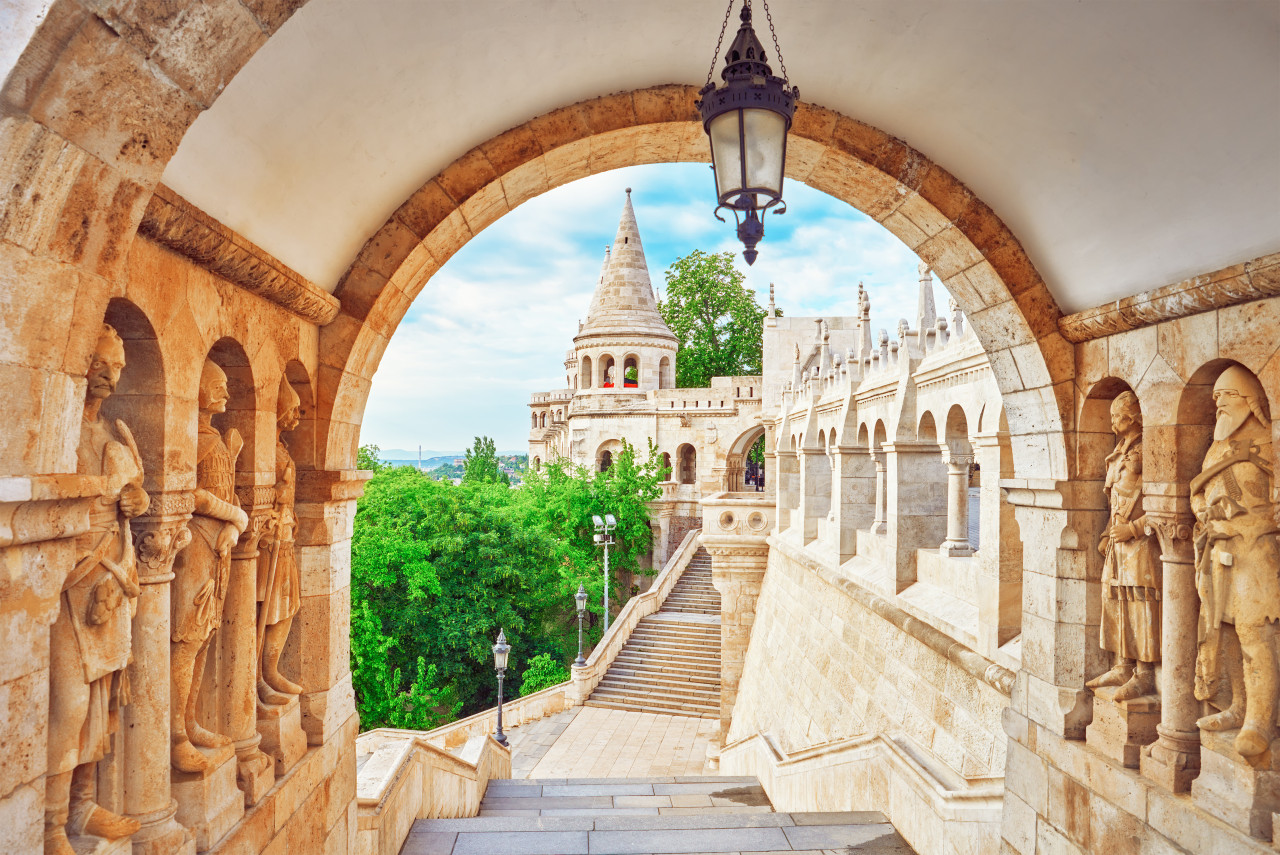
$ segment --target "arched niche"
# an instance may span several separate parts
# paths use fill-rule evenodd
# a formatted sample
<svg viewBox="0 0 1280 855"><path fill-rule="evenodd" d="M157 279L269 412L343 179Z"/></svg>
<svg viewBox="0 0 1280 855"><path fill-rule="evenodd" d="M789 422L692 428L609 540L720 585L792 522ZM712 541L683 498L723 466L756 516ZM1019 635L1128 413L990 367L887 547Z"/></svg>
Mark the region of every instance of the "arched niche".
<svg viewBox="0 0 1280 855"><path fill-rule="evenodd" d="M972 447L969 437L968 421L963 409L959 404L955 404L948 410L944 438L945 444L950 451L955 454L972 454Z"/></svg>
<svg viewBox="0 0 1280 855"><path fill-rule="evenodd" d="M917 430L917 439L921 442L938 442L938 433L932 412L926 411L921 417ZM880 425L879 423L876 428L879 429Z"/></svg>
<svg viewBox="0 0 1280 855"><path fill-rule="evenodd" d="M300 420L297 427L283 435L283 439L298 470L309 470L315 468L316 444L316 408L312 383L306 368L298 360L290 360L285 367L285 378L299 398L300 406Z"/></svg>
<svg viewBox="0 0 1280 855"><path fill-rule="evenodd" d="M659 389L670 389L675 388L673 365L671 358L664 355L660 360L659 365Z"/></svg>
<svg viewBox="0 0 1280 855"><path fill-rule="evenodd" d="M144 487L153 491L165 488L166 461L169 420L177 416L165 394L166 384L162 352L153 326L141 309L126 299L116 298L109 301L104 316L104 323L111 326L123 340L126 364L114 393L103 403L101 413L108 419L124 421L133 435L144 467Z"/></svg>
<svg viewBox="0 0 1280 855"><path fill-rule="evenodd" d="M580 369L580 389L588 389L593 388L593 363L592 358L588 355L584 355L581 360Z"/></svg>
<svg viewBox="0 0 1280 855"><path fill-rule="evenodd" d="M208 358L218 365L226 375L229 397L225 412L214 416L212 421L213 426L224 433L233 428L239 432L244 441L243 449L236 462L237 483L252 484L257 458L257 395L252 367L246 351L240 343L229 337L224 337L215 342L209 351Z"/></svg>
<svg viewBox="0 0 1280 855"><path fill-rule="evenodd" d="M696 483L697 466L696 451L691 444L686 443L679 446L677 450L677 481L682 484L692 484Z"/></svg>

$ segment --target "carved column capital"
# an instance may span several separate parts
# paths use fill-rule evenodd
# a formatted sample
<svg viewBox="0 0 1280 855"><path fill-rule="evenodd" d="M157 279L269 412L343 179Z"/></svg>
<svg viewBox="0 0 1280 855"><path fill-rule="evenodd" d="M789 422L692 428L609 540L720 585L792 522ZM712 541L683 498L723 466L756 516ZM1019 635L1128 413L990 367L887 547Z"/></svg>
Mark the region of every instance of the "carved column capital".
<svg viewBox="0 0 1280 855"><path fill-rule="evenodd" d="M971 452L958 452L953 450L948 447L944 447L942 453L944 461L951 472L965 472L974 463L974 454Z"/></svg>
<svg viewBox="0 0 1280 855"><path fill-rule="evenodd" d="M149 493L150 501L146 515L133 519L130 524L138 565L139 581L142 585L167 583L173 578L172 567L176 555L190 543L192 535L187 525L195 508L194 491L159 491Z"/></svg>
<svg viewBox="0 0 1280 855"><path fill-rule="evenodd" d="M274 519L274 510L271 505L254 507L245 507L245 511L249 519L249 524L240 537L232 553L232 559L252 559L257 557L259 541L269 531Z"/></svg>
<svg viewBox="0 0 1280 855"><path fill-rule="evenodd" d="M1195 520L1189 513L1158 511L1150 511L1145 512L1145 534L1157 536L1161 547L1162 559L1189 564L1192 560L1192 533Z"/></svg>

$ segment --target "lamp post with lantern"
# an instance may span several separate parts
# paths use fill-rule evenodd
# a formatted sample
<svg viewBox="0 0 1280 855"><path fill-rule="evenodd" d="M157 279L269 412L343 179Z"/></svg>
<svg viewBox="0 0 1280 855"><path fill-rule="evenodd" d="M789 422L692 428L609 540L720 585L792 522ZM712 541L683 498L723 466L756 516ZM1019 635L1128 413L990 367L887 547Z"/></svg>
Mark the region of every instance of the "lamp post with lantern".
<svg viewBox="0 0 1280 855"><path fill-rule="evenodd" d="M586 662L583 655L583 623L585 615L586 604L588 596L584 586L581 582L579 588L574 597L577 608L578 624L578 654L573 664L576 666L584 666Z"/></svg>
<svg viewBox="0 0 1280 855"><path fill-rule="evenodd" d="M510 645L506 642L504 630L500 629L500 633L492 649L498 684L498 699L496 732L494 737L497 742L505 747L508 743L507 738L503 732L502 719L504 674L507 668Z"/></svg>
<svg viewBox="0 0 1280 855"><path fill-rule="evenodd" d="M594 540L597 545L602 545L604 549L604 586L603 603L604 607L603 630L607 633L609 625L609 546L615 543L613 533L617 525L615 517L611 514L606 514L603 519L598 515L593 515L593 519L595 530Z"/></svg>

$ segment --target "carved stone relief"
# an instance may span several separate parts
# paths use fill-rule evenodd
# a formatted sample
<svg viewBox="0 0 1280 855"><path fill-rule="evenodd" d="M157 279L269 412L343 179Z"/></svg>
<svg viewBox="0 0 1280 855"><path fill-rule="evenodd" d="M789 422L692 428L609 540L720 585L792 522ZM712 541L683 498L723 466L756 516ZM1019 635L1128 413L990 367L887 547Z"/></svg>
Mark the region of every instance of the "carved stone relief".
<svg viewBox="0 0 1280 855"><path fill-rule="evenodd" d="M1239 729L1232 744L1237 752L1248 760L1265 758L1274 737L1280 676L1276 656L1276 621L1280 619L1280 540L1272 494L1273 484L1271 426L1264 390L1253 375L1239 366L1230 366L1220 375L1213 388L1216 417L1212 442L1204 458L1202 470L1190 483L1191 505L1197 521L1193 533L1196 562L1196 584L1200 599L1195 695L1218 710L1198 720L1201 731L1218 732Z"/></svg>
<svg viewBox="0 0 1280 855"><path fill-rule="evenodd" d="M77 462L77 474L103 478L104 490L91 511L89 531L77 538L77 561L62 586L59 611L50 633L50 702L44 844L46 855L69 855L94 843L72 843L87 836L118 840L139 830L139 821L110 812L96 802L96 767L112 750L112 733L117 729L119 708L130 700L126 668L131 652L131 623L140 588L129 520L147 511L149 499L142 487L143 466L134 438L124 421L110 422L99 413L104 400L114 392L125 364L124 344L114 329L104 324L89 367Z"/></svg>

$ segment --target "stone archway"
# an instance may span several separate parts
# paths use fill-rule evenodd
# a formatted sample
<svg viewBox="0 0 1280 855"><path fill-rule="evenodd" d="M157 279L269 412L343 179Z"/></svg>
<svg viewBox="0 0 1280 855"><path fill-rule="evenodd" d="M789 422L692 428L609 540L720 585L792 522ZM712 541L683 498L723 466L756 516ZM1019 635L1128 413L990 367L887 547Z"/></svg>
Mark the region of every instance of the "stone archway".
<svg viewBox="0 0 1280 855"><path fill-rule="evenodd" d="M696 113L694 87L667 85L604 97L564 107L509 130L467 152L410 196L363 248L335 290L342 307L338 318L322 330L322 386L333 390L328 410L320 414L328 426L325 460L329 468L350 468L355 455L360 418L373 374L389 340L413 300L438 269L473 236L527 199L587 175L627 165L709 159ZM1009 417L1015 461L1020 477L1066 479L1068 466L1063 426L1071 409L1073 352L1056 328L1060 311L1020 245L999 217L951 174L904 142L862 123L816 105L801 104L790 137L787 175L855 206L886 227L926 261L953 294L990 356Z"/></svg>

